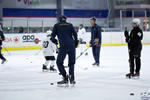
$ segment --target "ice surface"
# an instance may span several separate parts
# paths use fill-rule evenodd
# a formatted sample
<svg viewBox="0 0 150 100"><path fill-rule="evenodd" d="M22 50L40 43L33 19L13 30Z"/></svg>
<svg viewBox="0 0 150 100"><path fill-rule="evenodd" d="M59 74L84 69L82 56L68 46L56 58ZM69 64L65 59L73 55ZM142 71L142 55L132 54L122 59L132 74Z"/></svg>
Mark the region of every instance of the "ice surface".
<svg viewBox="0 0 150 100"><path fill-rule="evenodd" d="M142 53L142 60L141 79L126 79L124 74L128 73L129 68L128 67L128 54L126 46L102 47L101 52L101 66L98 68L91 65L94 61L92 56L91 49L88 50L88 56L84 55L77 60L76 65L76 79L77 83L75 87L67 87L69 88L61 87L57 87L56 82L61 79L58 73L42 72L41 70L44 59L41 52L39 50L23 51L12 51L10 56L7 52L4 52L4 55L7 57L8 61L5 65L0 65L0 100L142 100L141 97L142 97L141 93L146 92L150 92L150 58L149 60L150 52L149 54L150 49L150 45L144 45ZM80 49L77 49L77 55L81 54L80 53ZM82 70L86 67L89 69L86 70ZM134 96L131 96L130 93L134 93ZM50 83L54 83L54 85L50 85ZM65 61L66 66L68 61Z"/></svg>

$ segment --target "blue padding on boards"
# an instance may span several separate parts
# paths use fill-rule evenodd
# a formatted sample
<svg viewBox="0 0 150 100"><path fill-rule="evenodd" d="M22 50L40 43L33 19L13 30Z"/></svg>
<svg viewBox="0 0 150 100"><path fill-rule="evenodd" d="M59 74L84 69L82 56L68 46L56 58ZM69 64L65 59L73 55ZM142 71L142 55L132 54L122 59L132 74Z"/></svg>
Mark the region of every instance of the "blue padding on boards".
<svg viewBox="0 0 150 100"><path fill-rule="evenodd" d="M56 17L56 9L29 9L13 8L3 8L3 16L6 17ZM108 15L108 10L72 10L66 9L65 8L64 13L67 17L93 17L93 16L102 18L106 18Z"/></svg>

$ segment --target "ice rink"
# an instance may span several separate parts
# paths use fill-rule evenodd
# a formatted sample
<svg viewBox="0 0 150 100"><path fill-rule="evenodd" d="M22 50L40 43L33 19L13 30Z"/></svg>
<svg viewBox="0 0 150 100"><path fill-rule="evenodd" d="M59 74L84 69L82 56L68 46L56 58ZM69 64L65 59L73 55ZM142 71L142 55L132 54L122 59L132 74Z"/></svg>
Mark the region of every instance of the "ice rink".
<svg viewBox="0 0 150 100"><path fill-rule="evenodd" d="M6 51L4 54L7 58L8 62L4 65L0 65L0 100L143 100L140 98L146 95L147 97L150 90L150 45L144 45L142 53L142 64L141 75L140 79L126 79L125 76L129 71L128 62L128 52L126 46L122 46L102 47L101 52L101 67L92 67L93 60L92 53L91 49L88 50L88 56L83 55L77 60L76 65L76 79L77 83L75 87L57 87L56 82L62 79L58 74L59 73L42 72L41 68L44 62L44 58L41 51L37 50L25 51L11 51L9 55ZM80 49L77 49L77 56L80 53ZM88 67L88 69L84 70L85 67ZM50 85L50 83L54 83L54 85ZM132 93L135 95L130 95ZM67 62L64 63L67 65Z"/></svg>

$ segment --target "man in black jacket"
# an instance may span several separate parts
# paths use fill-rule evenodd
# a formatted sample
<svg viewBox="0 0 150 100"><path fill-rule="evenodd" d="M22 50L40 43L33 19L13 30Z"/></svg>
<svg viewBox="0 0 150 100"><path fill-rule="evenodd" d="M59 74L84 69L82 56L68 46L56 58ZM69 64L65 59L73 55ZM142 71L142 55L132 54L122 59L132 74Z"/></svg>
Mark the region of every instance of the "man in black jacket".
<svg viewBox="0 0 150 100"><path fill-rule="evenodd" d="M0 59L2 59L2 63L0 64L4 64L4 63L6 60L1 53L2 47L2 43L5 39L5 37L3 33L3 32L2 19L0 17Z"/></svg>
<svg viewBox="0 0 150 100"><path fill-rule="evenodd" d="M75 62L76 51L75 49L78 45L78 39L76 31L74 29L73 25L70 23L66 22L67 18L66 16L60 16L59 21L59 22L55 24L53 29L51 38L52 42L56 43L57 45L57 40L55 38L57 35L59 42L60 46L59 51L57 58L57 61L56 62L60 73L63 77L63 80L57 83L60 84L68 84L68 79L69 79L71 84L75 84L74 68ZM63 64L64 62L64 60L66 56L67 54L69 58L68 64L69 68L69 77L68 77Z"/></svg>
<svg viewBox="0 0 150 100"><path fill-rule="evenodd" d="M126 76L130 78L131 77L139 77L140 75L141 61L141 57L140 59L141 55L142 45L141 41L143 38L143 33L139 26L140 24L140 19L136 19L138 18L134 19L133 18L132 24L133 28L130 33L129 36L127 30L125 31L126 41L128 43L129 53L129 59L130 69L130 73L126 75ZM136 70L135 68L136 65Z"/></svg>

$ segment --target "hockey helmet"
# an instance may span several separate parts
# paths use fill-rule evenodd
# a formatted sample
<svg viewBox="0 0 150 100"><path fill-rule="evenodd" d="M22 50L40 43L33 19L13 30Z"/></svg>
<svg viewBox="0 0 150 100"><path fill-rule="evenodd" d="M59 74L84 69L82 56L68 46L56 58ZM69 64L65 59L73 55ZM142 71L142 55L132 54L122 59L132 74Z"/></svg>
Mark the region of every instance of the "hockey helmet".
<svg viewBox="0 0 150 100"><path fill-rule="evenodd" d="M52 31L50 30L49 30L45 33L47 33L47 37L51 37L51 35Z"/></svg>
<svg viewBox="0 0 150 100"><path fill-rule="evenodd" d="M138 26L139 26L141 21L140 20L139 18L134 18L132 21L132 23L134 23Z"/></svg>

